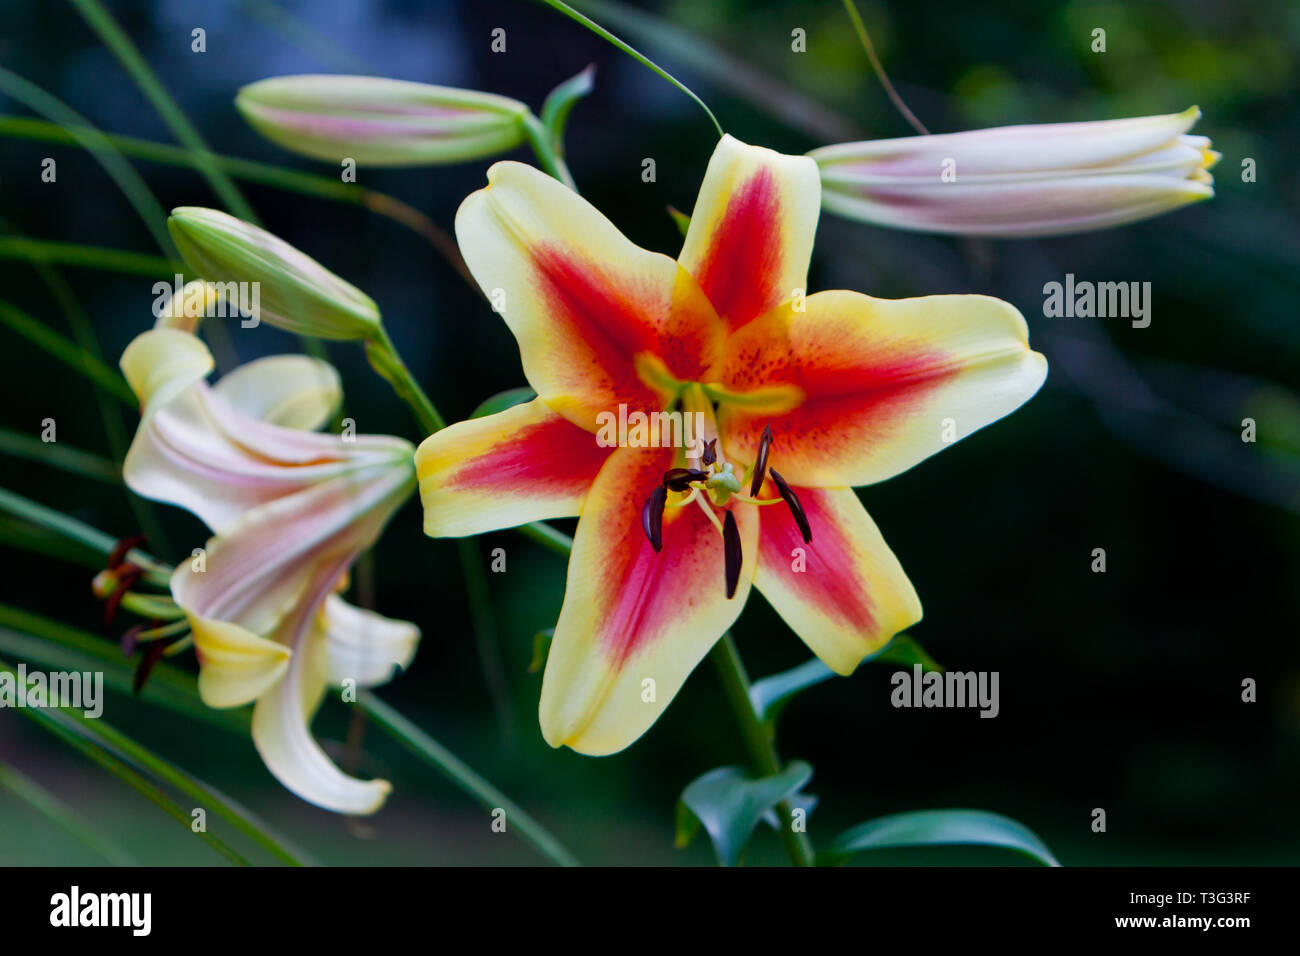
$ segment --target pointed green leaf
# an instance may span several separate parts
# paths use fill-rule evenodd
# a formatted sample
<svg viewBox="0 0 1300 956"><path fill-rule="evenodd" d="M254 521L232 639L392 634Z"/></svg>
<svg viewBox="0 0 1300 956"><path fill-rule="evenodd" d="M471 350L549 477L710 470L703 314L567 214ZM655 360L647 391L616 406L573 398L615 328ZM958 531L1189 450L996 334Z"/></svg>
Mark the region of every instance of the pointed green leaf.
<svg viewBox="0 0 1300 956"><path fill-rule="evenodd" d="M760 720L771 723L776 720L782 708L800 692L837 675L816 657L803 664L755 682L750 689L751 700ZM907 665L920 663L924 670L942 672L943 668L935 662L913 638L905 634L899 634L875 654L868 656L863 662L877 660Z"/></svg>
<svg viewBox="0 0 1300 956"><path fill-rule="evenodd" d="M684 846L698 829L684 815L693 815L709 834L720 865L733 866L738 863L742 852L757 825L774 806L802 789L812 777L813 767L802 761L792 761L784 770L773 776L753 779L740 768L732 766L717 768L695 779L683 790L677 813L678 846Z"/></svg>
<svg viewBox="0 0 1300 956"><path fill-rule="evenodd" d="M1027 827L1005 816L978 810L951 809L907 812L877 818L852 827L840 834L816 856L818 865L838 865L860 852L873 849L944 845L964 845L998 847L1016 851L1047 866L1059 866L1058 862L1043 842Z"/></svg>
<svg viewBox="0 0 1300 956"><path fill-rule="evenodd" d="M517 405L523 404L536 398L536 392L529 387L521 387L504 391L491 396L479 405L471 415L471 418L478 418L501 412Z"/></svg>
<svg viewBox="0 0 1300 956"><path fill-rule="evenodd" d="M594 88L595 63L593 63L574 76L555 87L547 97L543 104L540 117L542 123L549 132L558 151L563 154L562 148L564 131L569 113L578 100L588 95Z"/></svg>

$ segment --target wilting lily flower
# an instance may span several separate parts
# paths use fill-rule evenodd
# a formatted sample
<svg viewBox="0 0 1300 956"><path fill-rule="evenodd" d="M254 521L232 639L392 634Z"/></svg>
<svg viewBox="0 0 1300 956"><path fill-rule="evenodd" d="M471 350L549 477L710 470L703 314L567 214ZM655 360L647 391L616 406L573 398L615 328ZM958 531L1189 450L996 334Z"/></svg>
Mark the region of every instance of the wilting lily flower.
<svg viewBox="0 0 1300 956"><path fill-rule="evenodd" d="M203 551L177 568L171 579L172 597L188 619L200 665L199 692L209 707L237 707L254 701L252 740L272 774L303 799L335 811L358 814L376 811L391 788L385 780L358 781L338 770L310 735L309 722L329 685L351 679L358 688L383 683L411 660L419 635L417 627L350 606L336 595L357 555L376 541L385 523L415 487L410 444L395 437L315 434L339 402L338 376L326 363L301 355L276 356L247 363L210 386L204 381L214 365L210 353L195 335L173 328L159 328L138 336L123 353L121 367L142 405L142 421L124 465L125 482L138 494L190 509L215 532Z"/></svg>
<svg viewBox="0 0 1300 956"><path fill-rule="evenodd" d="M367 295L285 241L263 229L218 210L200 207L177 207L168 219L168 228L186 264L230 301L257 303L252 318L295 333L324 339L345 340L370 338L379 332L380 320L379 308Z"/></svg>
<svg viewBox="0 0 1300 956"><path fill-rule="evenodd" d="M845 290L804 295L820 202L817 164L723 137L710 161L679 260L641 249L581 197L531 167L506 161L491 167L487 187L464 200L455 223L461 250L476 279L499 305L520 346L525 375L539 397L498 414L458 423L426 439L415 456L429 535L470 535L538 519L580 515L539 706L545 740L592 755L624 749L653 723L703 656L735 620L754 585L820 658L842 675L922 615L913 587L851 488L897 474L1018 407L1042 385L1046 361L1028 348L1026 322L1010 304L984 296L938 296L889 302ZM704 433L688 447L605 447L599 433L620 414L656 416L661 436L673 413L690 414Z"/></svg>
<svg viewBox="0 0 1300 956"><path fill-rule="evenodd" d="M1056 235L1105 228L1148 218L1215 195L1209 171L1220 157L1206 137L1186 134L1201 114L1195 106L1179 114L1106 121L1017 126L827 146L809 152L821 171L824 208L838 215L889 227L943 233L1009 237Z"/></svg>
<svg viewBox="0 0 1300 956"><path fill-rule="evenodd" d="M509 151L525 139L526 104L502 96L427 84L365 76L329 75L301 75L270 78L242 88L234 101L248 122L266 138L295 153L338 163L349 156L361 165L412 166L459 162Z"/></svg>

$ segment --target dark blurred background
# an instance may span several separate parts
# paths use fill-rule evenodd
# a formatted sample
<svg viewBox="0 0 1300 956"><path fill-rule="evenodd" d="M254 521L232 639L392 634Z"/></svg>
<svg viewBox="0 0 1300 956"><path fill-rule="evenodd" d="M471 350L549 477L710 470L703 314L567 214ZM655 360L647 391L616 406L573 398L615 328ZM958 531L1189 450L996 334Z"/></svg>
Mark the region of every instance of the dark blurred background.
<svg viewBox="0 0 1300 956"><path fill-rule="evenodd" d="M815 765L814 840L883 812L963 805L1005 813L1035 829L1065 864L1294 864L1300 845L1300 659L1296 628L1300 574L1300 444L1296 68L1300 7L1285 0L1113 3L995 1L860 4L882 59L905 100L933 131L1204 110L1198 127L1222 153L1215 200L1131 227L1069 238L1000 242L910 235L823 216L810 284L889 297L981 291L1016 303L1052 367L1044 391L1008 419L862 496L922 596L927 616L911 633L947 668L1001 672L1001 715L890 708L890 665L875 664L804 693L783 716L779 749ZM214 151L337 176L339 170L290 155L256 136L231 106L239 86L271 75L364 72L503 93L538 108L551 87L594 62L597 88L570 116L568 158L580 190L636 242L673 255L681 240L664 207L690 210L715 138L706 116L675 88L561 15L532 2L116 0L108 5ZM509 697L504 714L493 707L474 643L455 545L422 537L415 500L392 523L374 557L374 606L425 630L414 668L380 693L549 825L585 863L709 864L708 841L673 849L673 806L682 785L711 768L746 758L707 661L652 730L623 754L597 760L547 748L536 725L540 675L527 673L534 632L553 625L562 596L564 561L509 532L479 542L508 549L509 572L491 578ZM909 135L887 101L838 3L676 1L630 6L581 5L700 93L734 136L793 153L841 140ZM396 791L377 817L354 823L301 803L268 776L248 740L114 695L106 719L275 822L323 862L356 864L533 863L541 858L373 727L366 731L362 771L388 776ZM415 234L355 206L249 184L242 188L267 226L373 296L408 363L449 420L463 418L491 393L524 384L513 337L475 292ZM172 143L167 127L69 4L0 3L0 64L60 98L103 130ZM0 213L10 234L157 253L147 230L93 158L80 149L6 138L0 163ZM220 858L131 791L17 714L0 713L0 756L54 791L147 862L212 864ZM67 445L112 454L88 382L1 329L2 427L34 437L49 416ZM101 612L82 566L3 549L0 598L96 632ZM3 485L119 536L140 528L121 488L6 456ZM151 322L152 278L63 268L110 362ZM1043 318L1042 286L1071 272L1090 280L1152 282L1152 326L1135 330L1123 319ZM360 172L359 184L401 197L449 229L459 200L483 184L487 160L452 167ZM0 864L95 863L96 856L0 790ZM330 345L358 428L419 438L408 413L352 346ZM757 596L734 631L754 677L803 662L809 653ZM0 295L66 334L59 307L27 262L0 260ZM219 204L201 177L189 169L135 162L164 207ZM920 851L863 857L867 863L1010 862L996 851ZM191 516L160 505L172 561L207 538ZM283 332L230 328L239 359L298 348ZM343 706L328 702L314 727L325 741L342 741L350 720ZM784 859L766 829L752 844L751 863ZM38 181L44 156L58 159L57 184ZM1258 443L1240 441L1242 418L1257 419ZM1258 681L1258 703L1241 702L1242 679ZM493 28L506 28L507 53L490 52ZM1090 52L1093 28L1107 30L1107 53ZM207 53L191 53L193 28L207 30ZM641 182L642 158L657 160L657 182ZM1089 571L1096 547L1107 550L1107 573ZM1095 807L1107 810L1107 833L1089 829ZM792 29L806 30L807 53L791 52ZM1257 160L1257 182L1241 181L1244 157ZM0 97L3 114L30 115L19 103Z"/></svg>

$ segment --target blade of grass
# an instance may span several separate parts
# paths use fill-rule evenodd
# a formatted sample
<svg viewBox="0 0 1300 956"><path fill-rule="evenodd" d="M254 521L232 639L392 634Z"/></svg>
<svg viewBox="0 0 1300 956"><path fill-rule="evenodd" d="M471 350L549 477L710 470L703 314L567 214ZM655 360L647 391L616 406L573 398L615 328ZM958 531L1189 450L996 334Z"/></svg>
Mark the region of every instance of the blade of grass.
<svg viewBox="0 0 1300 956"><path fill-rule="evenodd" d="M117 866L136 866L136 862L132 857L94 829L83 824L77 813L52 792L11 765L0 760L0 786L8 790L59 827L67 832L110 864Z"/></svg>
<svg viewBox="0 0 1300 956"><path fill-rule="evenodd" d="M405 747L437 770L480 805L490 810L499 808L505 811L509 824L527 842L552 861L563 866L577 866L578 862L567 849L531 816L437 741L371 692L366 691L359 694L357 705L379 726Z"/></svg>
<svg viewBox="0 0 1300 956"><path fill-rule="evenodd" d="M429 217L414 207L386 194L328 177L275 165L213 153L213 160L228 174L240 180L361 206L413 231L428 243L477 289L452 237ZM103 135L123 155L174 166L198 168L194 156L182 147L113 134ZM56 124L26 117L0 116L0 135L75 146L79 144L75 134Z"/></svg>
<svg viewBox="0 0 1300 956"><path fill-rule="evenodd" d="M724 131L717 119L707 105L690 89L647 57L586 16L560 0L542 0L540 1L582 25L658 75L692 99L708 116L720 138L724 135Z"/></svg>
<svg viewBox="0 0 1300 956"><path fill-rule="evenodd" d="M62 442L47 442L0 427L0 453L50 465L80 476L114 484L122 483L121 470L114 462L101 456L71 447Z"/></svg>
<svg viewBox="0 0 1300 956"><path fill-rule="evenodd" d="M61 101L34 84L7 70L0 67L0 91L38 113L68 128L82 146L92 153L138 214L164 254L175 255L175 248L165 225L166 214L143 180L92 124Z"/></svg>
<svg viewBox="0 0 1300 956"><path fill-rule="evenodd" d="M112 15L98 0L70 0L86 21L108 47L179 141L193 154L201 173L232 214L249 222L258 223L255 214L236 186L214 161L205 142Z"/></svg>
<svg viewBox="0 0 1300 956"><path fill-rule="evenodd" d="M26 706L25 702L27 688L20 686L16 672L5 661L0 661L0 674L7 674L17 687L20 700L24 702L18 708L19 712L58 737L105 769L152 802L191 833L191 817L163 791L106 748L89 738L82 728L62 708ZM243 866L251 865L248 860L213 834L204 830L195 834L231 863Z"/></svg>
<svg viewBox="0 0 1300 956"><path fill-rule="evenodd" d="M84 267L125 274L171 278L174 274L186 272L186 266L181 260L156 256L117 249L72 243L11 237L0 237L0 258L47 262Z"/></svg>

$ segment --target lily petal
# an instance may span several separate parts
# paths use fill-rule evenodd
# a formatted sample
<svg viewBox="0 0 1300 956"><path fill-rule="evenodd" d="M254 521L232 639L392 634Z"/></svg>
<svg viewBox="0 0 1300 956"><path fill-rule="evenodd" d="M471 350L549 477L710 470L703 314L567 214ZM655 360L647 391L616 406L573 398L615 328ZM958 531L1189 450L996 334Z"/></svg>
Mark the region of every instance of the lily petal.
<svg viewBox="0 0 1300 956"><path fill-rule="evenodd" d="M288 667L291 651L280 643L260 637L243 627L229 622L189 615L189 620L200 665L198 688L202 700L208 706L216 708L238 707L254 701L280 680Z"/></svg>
<svg viewBox="0 0 1300 956"><path fill-rule="evenodd" d="M333 594L325 600L324 615L327 672L329 683L337 685L350 678L359 687L373 687L388 682L397 670L405 671L414 656L420 636L420 629L412 623L388 618L371 611L355 607Z"/></svg>
<svg viewBox="0 0 1300 956"><path fill-rule="evenodd" d="M821 201L821 186L816 162L807 157L788 156L762 147L749 146L726 134L715 149L699 193L679 260L696 279L715 310L734 330L795 295L804 293Z"/></svg>
<svg viewBox="0 0 1300 956"><path fill-rule="evenodd" d="M458 422L427 438L417 449L415 459L424 511L424 530L431 536L461 536L520 525L532 521L579 515L589 487L612 450L598 445L595 436L550 409L540 398L495 414Z"/></svg>
<svg viewBox="0 0 1300 956"><path fill-rule="evenodd" d="M250 418L286 428L315 431L331 420L343 398L338 372L329 363L304 355L279 355L258 359L239 366L222 377L211 390L237 412Z"/></svg>
<svg viewBox="0 0 1300 956"><path fill-rule="evenodd" d="M548 743L591 755L613 754L635 741L662 713L697 664L741 612L752 581L758 534L756 507L733 504L744 559L735 598L725 597L723 536L696 504L667 508L663 523L663 549L657 555L636 519L646 495L674 463L674 449L619 448L610 457L599 474L583 509L568 570L565 596L545 671L539 712L542 731Z"/></svg>
<svg viewBox="0 0 1300 956"><path fill-rule="evenodd" d="M283 785L306 801L336 812L352 814L368 814L380 809L392 786L381 779L363 781L345 774L333 763L310 733L310 722L326 691L329 670L327 638L321 631L321 618L313 613L297 617L282 637L297 649L290 668L277 686L259 698L254 708L252 724L253 742L267 767ZM352 559L348 557L322 568L310 586L311 598L302 607L319 608L333 581Z"/></svg>
<svg viewBox="0 0 1300 956"><path fill-rule="evenodd" d="M1006 302L986 296L960 295L888 300L835 290L808 297L804 312L782 306L735 334L727 345L729 358L722 371L722 386L741 400L723 402L718 417L729 457L754 462L765 425L775 433L770 458L793 486L838 487L872 484L897 474L1016 409L1036 392L1046 377L1046 359L1029 348L1027 325L1018 311ZM800 395L777 408L744 404L745 394L780 394L783 390Z"/></svg>
<svg viewBox="0 0 1300 956"><path fill-rule="evenodd" d="M713 362L724 330L692 277L672 259L637 247L589 203L547 175L517 162L500 162L488 169L489 186L468 196L456 215L456 234L469 270L517 337L526 379L548 406L581 427L595 432L597 415L626 403L631 410L663 410L671 393L671 380L696 380Z"/></svg>
<svg viewBox="0 0 1300 956"><path fill-rule="evenodd" d="M146 418L210 374L215 364L212 356L200 339L186 331L164 328L145 332L131 342L122 355L119 365L128 383L140 401L142 417Z"/></svg>
<svg viewBox="0 0 1300 956"><path fill-rule="evenodd" d="M922 612L919 599L903 569L851 488L826 489L800 488L796 490L813 532L813 541L805 543L792 516L779 507L763 508L758 561L754 585L786 622L825 664L841 676L851 673L864 657L884 646L894 635L921 620ZM770 497L776 493L769 482L763 496Z"/></svg>

